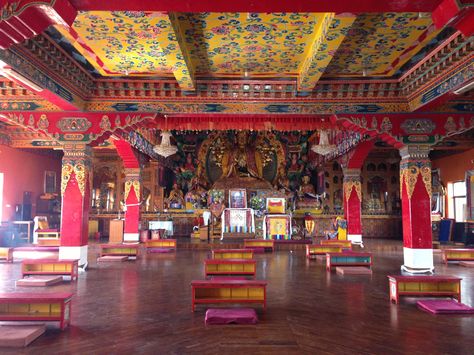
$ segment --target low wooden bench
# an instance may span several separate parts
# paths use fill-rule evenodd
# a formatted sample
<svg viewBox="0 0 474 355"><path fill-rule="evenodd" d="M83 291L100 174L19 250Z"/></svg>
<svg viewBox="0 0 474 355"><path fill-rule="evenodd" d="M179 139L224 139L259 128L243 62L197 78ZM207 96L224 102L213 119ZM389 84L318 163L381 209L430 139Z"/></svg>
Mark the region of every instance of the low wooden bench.
<svg viewBox="0 0 474 355"><path fill-rule="evenodd" d="M255 277L256 271L256 261L252 259L208 259L204 261L205 273L206 277L213 275L246 275L250 276Z"/></svg>
<svg viewBox="0 0 474 355"><path fill-rule="evenodd" d="M139 244L100 244L100 257L105 256L121 256L136 257L138 256Z"/></svg>
<svg viewBox="0 0 474 355"><path fill-rule="evenodd" d="M334 246L330 245L321 245L309 244L311 245L306 245L306 257L308 258L312 258L317 255L325 255L328 253L341 253L342 251L342 246L338 246L338 245Z"/></svg>
<svg viewBox="0 0 474 355"><path fill-rule="evenodd" d="M271 249L272 253L274 251L274 247L275 243L274 240L256 239L244 239L244 249L260 248Z"/></svg>
<svg viewBox="0 0 474 355"><path fill-rule="evenodd" d="M77 280L78 276L78 260L76 259L67 260L51 259L26 259L22 261L22 278L26 275L69 275L71 278L71 280Z"/></svg>
<svg viewBox="0 0 474 355"><path fill-rule="evenodd" d="M5 260L8 262L13 262L13 248L4 247L0 247L0 260Z"/></svg>
<svg viewBox="0 0 474 355"><path fill-rule="evenodd" d="M331 267L336 266L365 266L370 269L372 265L372 257L371 253L347 252L340 253L326 253L326 269L331 271Z"/></svg>
<svg viewBox="0 0 474 355"><path fill-rule="evenodd" d="M461 278L449 276L412 276L388 275L389 283L390 301L398 302L400 296L419 296L442 297L451 297L456 299L461 303Z"/></svg>
<svg viewBox="0 0 474 355"><path fill-rule="evenodd" d="M60 246L60 234L57 230L53 229L46 229L48 230L37 231L37 242L38 246Z"/></svg>
<svg viewBox="0 0 474 355"><path fill-rule="evenodd" d="M321 243L321 245L330 246L341 246L343 250L352 250L352 242L349 240L322 240Z"/></svg>
<svg viewBox="0 0 474 355"><path fill-rule="evenodd" d="M215 259L253 259L253 250L249 249L215 249L213 250L212 251L212 258Z"/></svg>
<svg viewBox="0 0 474 355"><path fill-rule="evenodd" d="M448 261L474 261L474 248L470 249L443 249L442 252L442 256L444 263L448 263Z"/></svg>
<svg viewBox="0 0 474 355"><path fill-rule="evenodd" d="M65 329L70 324L71 312L71 305L72 293L0 293L0 321L59 321L61 330Z"/></svg>
<svg viewBox="0 0 474 355"><path fill-rule="evenodd" d="M177 248L177 243L176 239L160 239L156 240L148 240L145 242L145 246L148 252L151 249L174 249L175 252Z"/></svg>
<svg viewBox="0 0 474 355"><path fill-rule="evenodd" d="M233 280L195 280L191 282L192 290L192 311L194 312L196 304L207 304L230 303L238 304L247 303L258 303L263 305L264 311L266 308L266 288L267 282L259 280Z"/></svg>

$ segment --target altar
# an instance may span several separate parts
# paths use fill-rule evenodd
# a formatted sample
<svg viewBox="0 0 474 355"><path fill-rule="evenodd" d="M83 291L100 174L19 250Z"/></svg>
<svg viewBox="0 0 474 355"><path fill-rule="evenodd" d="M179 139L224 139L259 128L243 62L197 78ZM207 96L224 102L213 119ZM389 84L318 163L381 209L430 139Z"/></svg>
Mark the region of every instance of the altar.
<svg viewBox="0 0 474 355"><path fill-rule="evenodd" d="M221 239L222 241L225 237L230 238L253 238L255 234L255 220L254 213L253 209L249 208L225 208L222 214L222 220Z"/></svg>
<svg viewBox="0 0 474 355"><path fill-rule="evenodd" d="M291 240L291 215L286 213L286 202L285 198L272 198L270 197L266 199L266 209L269 213L264 216L263 223L263 235L265 239L282 240Z"/></svg>
<svg viewBox="0 0 474 355"><path fill-rule="evenodd" d="M267 215L264 217L263 228L263 234L265 239L282 240L291 240L291 217L286 214L275 214L273 215Z"/></svg>

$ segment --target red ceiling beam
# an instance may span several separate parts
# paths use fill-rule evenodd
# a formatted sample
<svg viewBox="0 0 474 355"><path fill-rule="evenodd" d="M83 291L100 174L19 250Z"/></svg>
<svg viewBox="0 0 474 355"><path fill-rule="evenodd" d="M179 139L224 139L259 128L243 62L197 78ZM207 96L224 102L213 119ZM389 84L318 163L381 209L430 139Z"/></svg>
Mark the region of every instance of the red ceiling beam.
<svg viewBox="0 0 474 355"><path fill-rule="evenodd" d="M1 14L0 21L0 49L6 49L16 43L20 43L41 33L50 25L58 24L71 25L78 13L68 0L45 0L41 1L35 0L22 0L18 1L10 0L0 0L0 10Z"/></svg>
<svg viewBox="0 0 474 355"><path fill-rule="evenodd" d="M165 11L188 12L334 12L338 13L351 12L355 13L360 12L374 13L375 12L433 12L442 0L415 0L411 1L389 0L382 1L378 0L366 0L362 1L344 0L315 0L311 1L305 0L275 0L271 1L239 0L230 1L212 0L163 0L159 1L153 0L143 0L134 2L129 0L111 0L107 1L87 0L70 0L78 11L90 11L94 10L111 11Z"/></svg>
<svg viewBox="0 0 474 355"><path fill-rule="evenodd" d="M360 169L363 165L366 158L372 149L375 143L374 139L370 140L364 141L363 142L358 144L351 153L350 156L349 160L347 164L347 168L354 169Z"/></svg>
<svg viewBox="0 0 474 355"><path fill-rule="evenodd" d="M125 168L139 168L139 162L137 157L135 154L134 150L131 145L127 141L123 140L114 140L113 142L119 155L122 159Z"/></svg>
<svg viewBox="0 0 474 355"><path fill-rule="evenodd" d="M457 0L443 0L433 12L432 17L434 23L437 28L441 28L447 26L453 27L460 31L465 37L469 37L474 34L474 1L463 1L461 2Z"/></svg>

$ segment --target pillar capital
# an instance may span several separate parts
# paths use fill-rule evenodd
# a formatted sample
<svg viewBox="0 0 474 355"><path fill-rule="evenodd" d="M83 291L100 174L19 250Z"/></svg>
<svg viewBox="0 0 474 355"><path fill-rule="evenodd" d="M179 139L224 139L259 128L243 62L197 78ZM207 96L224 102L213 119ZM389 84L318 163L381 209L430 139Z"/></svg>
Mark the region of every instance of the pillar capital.
<svg viewBox="0 0 474 355"><path fill-rule="evenodd" d="M421 160L429 159L429 153L431 149L432 146L428 144L410 144L400 148L400 153L402 161L405 160L416 160L423 159Z"/></svg>
<svg viewBox="0 0 474 355"><path fill-rule="evenodd" d="M343 168L343 177L344 181L360 181L361 177L361 169L359 168Z"/></svg>

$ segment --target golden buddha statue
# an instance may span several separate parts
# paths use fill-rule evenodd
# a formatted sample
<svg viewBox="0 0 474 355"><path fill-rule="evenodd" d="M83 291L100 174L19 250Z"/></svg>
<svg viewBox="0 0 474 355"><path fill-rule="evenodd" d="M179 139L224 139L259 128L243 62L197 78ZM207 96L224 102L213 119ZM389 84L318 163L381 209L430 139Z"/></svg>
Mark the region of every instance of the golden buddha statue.
<svg viewBox="0 0 474 355"><path fill-rule="evenodd" d="M226 151L223 155L221 163L222 171L222 177L238 176L243 177L252 177L262 179L263 177L263 160L260 152L248 143L248 132L240 131L236 135L236 145L228 144Z"/></svg>

